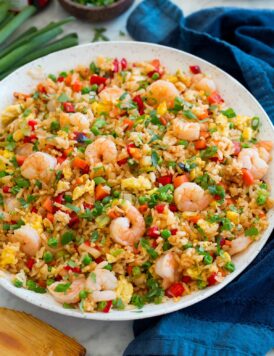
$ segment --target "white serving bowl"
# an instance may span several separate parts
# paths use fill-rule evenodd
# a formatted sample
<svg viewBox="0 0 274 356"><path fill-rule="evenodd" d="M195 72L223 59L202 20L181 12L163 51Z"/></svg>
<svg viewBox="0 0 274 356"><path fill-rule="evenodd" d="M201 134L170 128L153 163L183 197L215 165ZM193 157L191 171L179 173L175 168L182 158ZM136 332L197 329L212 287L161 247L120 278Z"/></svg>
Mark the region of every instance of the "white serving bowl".
<svg viewBox="0 0 274 356"><path fill-rule="evenodd" d="M228 105L234 108L237 113L253 116L259 116L262 123L260 134L261 139L274 141L274 130L270 120L264 110L257 101L242 85L229 75L215 66L201 59L190 54L163 46L137 42L104 42L102 43L86 44L57 52L32 62L15 71L0 83L0 112L7 106L13 102L13 92L19 92L28 93L33 91L38 82L42 80L45 75L51 74L57 74L62 71L69 70L80 64L88 65L99 56L125 58L130 61L139 61L157 58L172 72L180 68L188 70L189 65L199 65L203 72L210 74L216 83L218 90ZM259 241L254 242L247 250L234 258L236 270L225 278L224 282L184 297L178 302L169 301L159 305L150 304L145 306L142 310L112 311L108 313L83 313L79 310L65 309L47 294L37 294L27 290L14 287L7 273L1 272L0 285L4 288L20 298L40 307L62 314L85 319L104 320L123 320L140 319L168 313L190 306L201 301L217 292L229 283L245 269L257 255L264 246L274 227L273 209L269 214L269 226ZM274 187L274 162L272 160L268 175L268 182Z"/></svg>

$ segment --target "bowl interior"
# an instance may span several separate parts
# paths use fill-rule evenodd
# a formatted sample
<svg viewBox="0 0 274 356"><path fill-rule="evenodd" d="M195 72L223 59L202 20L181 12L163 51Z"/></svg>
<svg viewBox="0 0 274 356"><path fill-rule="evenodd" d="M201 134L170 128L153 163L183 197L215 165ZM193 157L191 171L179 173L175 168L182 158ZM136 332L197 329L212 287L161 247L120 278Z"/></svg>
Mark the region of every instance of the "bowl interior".
<svg viewBox="0 0 274 356"><path fill-rule="evenodd" d="M274 141L274 132L272 124L263 109L247 90L233 78L213 65L190 54L166 47L138 42L102 42L104 43L87 44L57 52L42 58L24 66L13 73L0 83L0 112L13 101L13 91L28 93L33 91L37 83L50 73L55 74L62 71L71 69L80 64L87 65L98 56L125 58L130 61L150 60L158 57L164 65L171 71L176 71L179 67L186 71L189 65L199 65L203 72L210 74L214 79L221 94L229 106L233 107L238 114L257 116L261 117L262 125L260 138ZM139 319L163 314L178 310L199 302L220 290L246 268L256 256L266 242L274 226L273 209L269 214L270 225L259 241L254 243L245 251L234 259L236 270L225 279L223 283L219 284L184 297L177 303L171 301L158 305L146 305L142 310L114 311L108 314L100 313L83 313L78 310L65 309L57 303L48 295L42 295L14 287L11 283L8 274L1 272L0 277L0 285L22 299L41 307L59 313L86 319L109 320L122 320ZM274 164L272 160L268 176L268 181L273 187L274 183Z"/></svg>

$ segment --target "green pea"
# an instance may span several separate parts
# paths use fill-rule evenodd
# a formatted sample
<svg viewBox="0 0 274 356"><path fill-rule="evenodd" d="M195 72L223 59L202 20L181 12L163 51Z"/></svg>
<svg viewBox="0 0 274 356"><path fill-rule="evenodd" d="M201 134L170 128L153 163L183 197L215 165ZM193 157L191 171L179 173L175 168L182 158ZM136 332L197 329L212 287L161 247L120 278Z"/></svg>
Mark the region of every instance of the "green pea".
<svg viewBox="0 0 274 356"><path fill-rule="evenodd" d="M207 254L205 255L203 260L206 265L208 265L212 263L213 261L213 257L211 255Z"/></svg>
<svg viewBox="0 0 274 356"><path fill-rule="evenodd" d="M49 238L47 243L49 247L54 248L56 248L58 245L58 239L54 237L50 237L52 238Z"/></svg>
<svg viewBox="0 0 274 356"><path fill-rule="evenodd" d="M48 263L52 262L53 258L54 258L52 253L50 251L46 251L43 256L44 261L47 263Z"/></svg>
<svg viewBox="0 0 274 356"><path fill-rule="evenodd" d="M169 230L165 229L166 230L162 230L161 235L164 239L168 239L171 235L171 232Z"/></svg>
<svg viewBox="0 0 274 356"><path fill-rule="evenodd" d="M233 262L227 262L224 267L230 272L234 272L235 268L235 266Z"/></svg>
<svg viewBox="0 0 274 356"><path fill-rule="evenodd" d="M82 262L85 266L89 265L92 261L92 259L89 255L85 255L82 261Z"/></svg>
<svg viewBox="0 0 274 356"><path fill-rule="evenodd" d="M136 277L140 275L141 274L141 270L140 267L136 266L134 266L132 270L132 273L134 277Z"/></svg>
<svg viewBox="0 0 274 356"><path fill-rule="evenodd" d="M81 300L86 298L88 296L88 292L84 290L82 290L81 292L80 290L79 296Z"/></svg>

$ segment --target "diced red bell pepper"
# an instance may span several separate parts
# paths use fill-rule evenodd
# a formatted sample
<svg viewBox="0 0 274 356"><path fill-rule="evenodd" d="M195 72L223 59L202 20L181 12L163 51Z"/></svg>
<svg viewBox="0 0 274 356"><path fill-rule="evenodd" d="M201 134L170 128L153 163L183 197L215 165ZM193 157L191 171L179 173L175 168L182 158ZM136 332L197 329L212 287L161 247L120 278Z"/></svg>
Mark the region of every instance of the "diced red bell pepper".
<svg viewBox="0 0 274 356"><path fill-rule="evenodd" d="M131 148L136 148L135 144L133 143L131 143L126 146L128 154L131 155Z"/></svg>
<svg viewBox="0 0 274 356"><path fill-rule="evenodd" d="M160 229L156 226L152 227L149 227L147 231L147 235L152 238L158 238L160 234L159 230Z"/></svg>
<svg viewBox="0 0 274 356"><path fill-rule="evenodd" d="M19 166L22 166L26 158L25 156L16 155L16 160Z"/></svg>
<svg viewBox="0 0 274 356"><path fill-rule="evenodd" d="M91 204L84 202L83 205L85 209L87 209L91 210L95 207L93 206L95 205Z"/></svg>
<svg viewBox="0 0 274 356"><path fill-rule="evenodd" d="M72 267L68 265L64 266L64 269L67 271L72 271L74 273L79 273L77 274L81 273L81 268L76 266L77 267Z"/></svg>
<svg viewBox="0 0 274 356"><path fill-rule="evenodd" d="M237 155L239 154L241 150L241 146L240 142L234 141L233 140L234 150L233 155Z"/></svg>
<svg viewBox="0 0 274 356"><path fill-rule="evenodd" d="M73 104L69 102L65 102L64 104L63 102L64 111L67 113L73 113L75 112L75 108Z"/></svg>
<svg viewBox="0 0 274 356"><path fill-rule="evenodd" d="M171 184L172 182L172 175L164 175L166 176L162 176L157 178L157 182L163 185L164 186L168 184Z"/></svg>
<svg viewBox="0 0 274 356"><path fill-rule="evenodd" d="M208 102L211 104L219 104L225 101L223 99L217 92L213 92L208 98Z"/></svg>
<svg viewBox="0 0 274 356"><path fill-rule="evenodd" d="M103 257L101 256L99 256L99 257L95 259L95 262L98 264L104 261Z"/></svg>
<svg viewBox="0 0 274 356"><path fill-rule="evenodd" d="M224 239L226 238L221 238L220 241L220 246L223 247L221 246L225 245L226 240Z"/></svg>
<svg viewBox="0 0 274 356"><path fill-rule="evenodd" d="M78 224L79 224L80 220L78 216L75 212L72 212L68 215L70 215L70 220L68 224L69 227L71 228Z"/></svg>
<svg viewBox="0 0 274 356"><path fill-rule="evenodd" d="M173 204L169 204L169 209L173 212L177 212L178 210L177 206L175 205L177 204L171 203Z"/></svg>
<svg viewBox="0 0 274 356"><path fill-rule="evenodd" d="M218 273L214 272L207 278L208 285L210 286L216 284L217 282L216 278L217 274Z"/></svg>
<svg viewBox="0 0 274 356"><path fill-rule="evenodd" d="M192 65L194 66L189 66L190 71L194 74L198 74L201 73L201 70L199 66L197 65Z"/></svg>
<svg viewBox="0 0 274 356"><path fill-rule="evenodd" d="M129 266L131 265L127 266L127 271L128 275L131 275L133 268L133 266Z"/></svg>
<svg viewBox="0 0 274 356"><path fill-rule="evenodd" d="M38 83L37 90L41 93L46 94L47 92L46 87L40 83L39 85Z"/></svg>
<svg viewBox="0 0 274 356"><path fill-rule="evenodd" d="M127 67L127 60L124 58L122 58L121 61L121 66L122 70L125 70Z"/></svg>
<svg viewBox="0 0 274 356"><path fill-rule="evenodd" d="M37 140L37 136L34 134L29 135L31 136L25 136L23 140L24 143L32 143Z"/></svg>
<svg viewBox="0 0 274 356"><path fill-rule="evenodd" d="M173 283L170 287L165 290L165 295L170 298L177 297L178 297L182 296L185 290L184 286L179 282L175 282L177 283Z"/></svg>
<svg viewBox="0 0 274 356"><path fill-rule="evenodd" d="M121 166L127 163L128 159L127 157L125 158L117 161L117 163L120 167Z"/></svg>
<svg viewBox="0 0 274 356"><path fill-rule="evenodd" d="M117 58L116 57L113 61L113 72L115 73L119 72L119 62Z"/></svg>
<svg viewBox="0 0 274 356"><path fill-rule="evenodd" d="M171 229L170 232L171 230L171 235L176 235L178 230L179 229Z"/></svg>
<svg viewBox="0 0 274 356"><path fill-rule="evenodd" d="M61 76L57 78L58 83L59 82L63 82L65 78L62 76Z"/></svg>
<svg viewBox="0 0 274 356"><path fill-rule="evenodd" d="M103 84L104 86L107 80L107 78L96 75L92 75L90 78L90 84L94 85L93 84L99 85Z"/></svg>
<svg viewBox="0 0 274 356"><path fill-rule="evenodd" d="M156 240L153 240L151 244L152 247L154 248L158 247L156 246L158 245Z"/></svg>
<svg viewBox="0 0 274 356"><path fill-rule="evenodd" d="M60 194L54 198L54 202L59 204L63 204L64 202L64 194Z"/></svg>
<svg viewBox="0 0 274 356"><path fill-rule="evenodd" d="M162 213L163 213L165 208L165 204L159 204L155 206L156 211L161 214Z"/></svg>
<svg viewBox="0 0 274 356"><path fill-rule="evenodd" d="M144 109L145 109L143 101L140 95L136 95L133 99L133 103L134 102L137 104L138 108L139 114L142 115L144 114Z"/></svg>
<svg viewBox="0 0 274 356"><path fill-rule="evenodd" d="M37 208L33 207L31 209L31 213L37 213L38 212Z"/></svg>
<svg viewBox="0 0 274 356"><path fill-rule="evenodd" d="M162 74L158 71L160 70L154 70L149 72L148 71L147 75L150 79L154 74L158 74L160 79L161 75Z"/></svg>
<svg viewBox="0 0 274 356"><path fill-rule="evenodd" d="M62 164L66 159L67 157L63 154L62 156L58 156L57 159L58 164Z"/></svg>
<svg viewBox="0 0 274 356"><path fill-rule="evenodd" d="M102 311L104 313L108 313L110 310L112 305L112 301L110 300L111 301L107 301L107 303L105 307Z"/></svg>
<svg viewBox="0 0 274 356"><path fill-rule="evenodd" d="M32 269L34 264L36 263L35 259L34 259L30 257L29 257L27 261L26 260L26 265L29 270L31 270Z"/></svg>
<svg viewBox="0 0 274 356"><path fill-rule="evenodd" d="M37 126L37 121L34 120L30 120L29 119L28 124L31 128L32 131L36 130L35 129L36 124Z"/></svg>
<svg viewBox="0 0 274 356"><path fill-rule="evenodd" d="M254 182L254 178L252 174L248 169L242 168L242 171L244 184L249 186L253 184Z"/></svg>
<svg viewBox="0 0 274 356"><path fill-rule="evenodd" d="M190 283L192 280L193 279L189 276L183 276L182 278L182 282L186 283Z"/></svg>
<svg viewBox="0 0 274 356"><path fill-rule="evenodd" d="M10 193L10 189L12 189L8 186L4 186L2 187L3 193L9 194L7 193Z"/></svg>

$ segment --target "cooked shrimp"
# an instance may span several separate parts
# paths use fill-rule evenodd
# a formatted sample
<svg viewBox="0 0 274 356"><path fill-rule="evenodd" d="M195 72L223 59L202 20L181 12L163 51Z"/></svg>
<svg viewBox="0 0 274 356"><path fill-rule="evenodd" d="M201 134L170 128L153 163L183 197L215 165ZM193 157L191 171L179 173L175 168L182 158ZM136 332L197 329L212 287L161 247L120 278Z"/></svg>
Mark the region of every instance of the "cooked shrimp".
<svg viewBox="0 0 274 356"><path fill-rule="evenodd" d="M117 286L117 279L114 274L114 273L108 270L101 268L97 268L88 276L86 283L86 289L92 293L92 299L97 302L101 301L105 301L112 300L116 299L116 294L115 290Z"/></svg>
<svg viewBox="0 0 274 356"><path fill-rule="evenodd" d="M12 214L13 218L15 213L17 208L18 210L21 206L19 200L13 197L8 197L4 199L4 208L6 212Z"/></svg>
<svg viewBox="0 0 274 356"><path fill-rule="evenodd" d="M74 280L69 287L65 292L58 292L56 291L56 287L61 284L68 283L62 281L51 284L48 288L49 293L53 296L56 301L60 303L66 303L71 304L76 303L80 301L80 297L79 294L85 287L85 279L81 278Z"/></svg>
<svg viewBox="0 0 274 356"><path fill-rule="evenodd" d="M244 148L246 149L242 149L238 156L238 161L242 166L242 168L245 168L249 170L254 178L255 179L260 179L264 177L267 172L268 168L268 164L265 161L265 160L260 157L257 149L255 148Z"/></svg>
<svg viewBox="0 0 274 356"><path fill-rule="evenodd" d="M94 116L90 111L89 117L88 115L79 112L75 113L72 113L68 114L63 112L60 116L60 123L61 127L64 127L68 125L72 126L81 132L89 129L91 124L94 120Z"/></svg>
<svg viewBox="0 0 274 356"><path fill-rule="evenodd" d="M163 280L163 287L166 288L176 280L178 276L177 267L177 263L174 254L175 253L169 252L157 259L155 265L155 273L160 276Z"/></svg>
<svg viewBox="0 0 274 356"><path fill-rule="evenodd" d="M14 231L13 237L12 237L14 241L19 242L20 242L22 251L26 254L30 256L35 256L36 252L38 251L40 247L41 241L40 237L37 231L29 225L27 224L23 226L22 226L18 229Z"/></svg>
<svg viewBox="0 0 274 356"><path fill-rule="evenodd" d="M195 183L191 182L186 182L177 187L174 192L174 199L178 209L181 211L200 211L206 208L212 200L210 194L203 190L200 186Z"/></svg>
<svg viewBox="0 0 274 356"><path fill-rule="evenodd" d="M207 93L211 93L215 91L216 91L216 86L215 82L211 79L206 77L201 77L201 75L196 75L198 76L194 76L193 80L194 84L194 87L199 90L202 90Z"/></svg>
<svg viewBox="0 0 274 356"><path fill-rule="evenodd" d="M46 183L48 183L52 177L54 168L57 164L57 162L56 158L46 153L42 152L35 152L26 158L22 166L21 167L21 175L28 179L38 179Z"/></svg>
<svg viewBox="0 0 274 356"><path fill-rule="evenodd" d="M166 102L168 107L172 107L175 97L179 96L179 92L173 83L163 80L158 80L154 82L147 88L147 93L148 99L151 99L152 104L158 104L164 101Z"/></svg>
<svg viewBox="0 0 274 356"><path fill-rule="evenodd" d="M194 141L200 138L200 124L198 123L193 123L183 122L180 118L179 120L178 118L173 120L173 130L174 134L177 138L189 141Z"/></svg>
<svg viewBox="0 0 274 356"><path fill-rule="evenodd" d="M120 217L113 219L110 225L110 235L114 241L121 244L126 246L130 245L131 247L135 243L139 241L143 235L145 231L145 222L143 217L141 213L132 205L127 205L125 212L125 217Z"/></svg>
<svg viewBox="0 0 274 356"><path fill-rule="evenodd" d="M237 238L236 239L231 241L231 245L228 250L228 252L231 254L229 255L234 255L243 251L244 250L251 244L252 240L251 238L245 236L241 236Z"/></svg>
<svg viewBox="0 0 274 356"><path fill-rule="evenodd" d="M119 98L123 95L124 91L120 88L116 86L112 86L114 87L109 87L102 90L99 94L99 98L103 101L108 102L113 102L111 103L117 102Z"/></svg>
<svg viewBox="0 0 274 356"><path fill-rule="evenodd" d="M113 163L116 161L117 155L117 149L115 143L110 139L105 137L101 137L101 138L96 139L93 143L89 144L86 149L85 152L86 159L90 162L91 166L95 166L96 164L101 162L104 163Z"/></svg>
<svg viewBox="0 0 274 356"><path fill-rule="evenodd" d="M16 148L16 153L17 155L27 157L33 153L33 144L29 143L26 143Z"/></svg>

